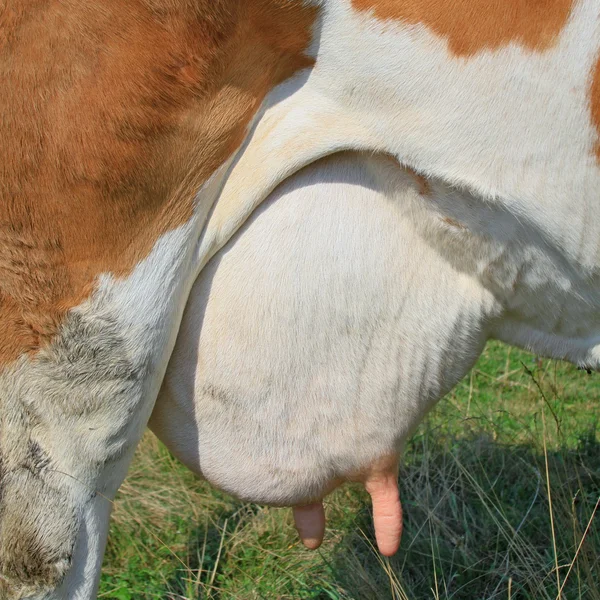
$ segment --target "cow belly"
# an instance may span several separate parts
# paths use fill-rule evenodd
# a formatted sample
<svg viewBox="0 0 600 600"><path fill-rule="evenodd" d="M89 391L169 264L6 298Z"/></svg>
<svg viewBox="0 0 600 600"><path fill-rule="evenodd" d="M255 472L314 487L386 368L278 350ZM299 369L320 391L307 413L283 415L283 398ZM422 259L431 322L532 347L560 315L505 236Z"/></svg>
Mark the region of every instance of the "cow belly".
<svg viewBox="0 0 600 600"><path fill-rule="evenodd" d="M374 465L399 455L403 443L427 410L468 371L486 343L488 317L495 307L490 295L475 279L453 267L417 230L408 203L419 209L422 182L386 158L342 153L309 166L275 191L231 241L202 272L191 293L178 339L150 425L176 456L216 486L244 499L275 505L291 505L320 499L341 481L359 478Z"/></svg>

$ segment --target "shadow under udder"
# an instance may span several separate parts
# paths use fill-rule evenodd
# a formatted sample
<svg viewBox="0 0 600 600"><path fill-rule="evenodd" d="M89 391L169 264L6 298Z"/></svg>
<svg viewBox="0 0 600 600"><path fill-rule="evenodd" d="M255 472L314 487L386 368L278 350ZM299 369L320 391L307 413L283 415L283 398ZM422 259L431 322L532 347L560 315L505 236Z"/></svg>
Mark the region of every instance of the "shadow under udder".
<svg viewBox="0 0 600 600"><path fill-rule="evenodd" d="M400 552L388 561L376 554L370 502L365 492L355 487L343 488L328 498L328 533L322 550L311 553L273 529L270 535L252 524L263 517L261 507L241 503L218 512L196 528L189 540L185 561L189 568L168 581L164 598L292 598L364 600L427 599L434 597L470 600L475 598L556 599L554 544L560 569L564 598L597 598L600 587L600 529L597 503L600 498L600 444L594 427L575 449L562 448L548 454L548 475L552 494L555 542L549 516L544 454L527 445L507 446L484 436L441 440L430 432L415 437L409 444L399 479L404 509L404 532ZM201 583L195 596L190 596L189 580L198 576ZM576 567L566 579L567 570L579 547ZM234 533L246 528L245 538L239 540Z"/></svg>

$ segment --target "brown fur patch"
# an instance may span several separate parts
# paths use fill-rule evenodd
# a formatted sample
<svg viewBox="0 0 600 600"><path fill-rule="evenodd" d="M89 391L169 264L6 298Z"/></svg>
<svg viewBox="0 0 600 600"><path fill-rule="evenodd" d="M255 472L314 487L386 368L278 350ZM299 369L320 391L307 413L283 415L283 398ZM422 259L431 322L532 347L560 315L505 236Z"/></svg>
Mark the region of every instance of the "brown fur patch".
<svg viewBox="0 0 600 600"><path fill-rule="evenodd" d="M11 0L0 13L0 224L0 364L10 362L24 352L34 352L54 336L67 311L88 297L100 272L124 277L151 249L158 237L190 219L195 192L243 141L247 125L270 89L312 62L304 54L309 43L316 9L282 0L133 0L124 4L113 0L46 2L39 0Z"/></svg>
<svg viewBox="0 0 600 600"><path fill-rule="evenodd" d="M450 217L446 217L442 218L443 222L450 226L454 228L461 229L467 229L463 224L456 220Z"/></svg>
<svg viewBox="0 0 600 600"><path fill-rule="evenodd" d="M419 194L423 196L428 196L431 192L430 185L427 179L422 175L413 169L409 167L405 167L408 172L415 180Z"/></svg>
<svg viewBox="0 0 600 600"><path fill-rule="evenodd" d="M352 4L357 10L372 11L377 18L399 20L409 24L424 24L439 36L447 39L451 51L456 55L472 55L484 49L495 49L513 42L520 44L533 50L542 50L552 46L568 19L575 0L455 0L451 1L445 0L352 0Z"/></svg>
<svg viewBox="0 0 600 600"><path fill-rule="evenodd" d="M596 129L598 137L595 147L595 154L598 162L600 163L600 57L596 63L592 74L591 95L591 113L592 121Z"/></svg>

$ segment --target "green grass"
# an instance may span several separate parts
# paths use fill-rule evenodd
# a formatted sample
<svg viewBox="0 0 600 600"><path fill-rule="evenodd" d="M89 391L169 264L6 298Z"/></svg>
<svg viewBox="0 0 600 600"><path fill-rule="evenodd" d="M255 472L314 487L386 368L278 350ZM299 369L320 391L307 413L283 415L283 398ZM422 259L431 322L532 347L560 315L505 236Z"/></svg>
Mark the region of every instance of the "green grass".
<svg viewBox="0 0 600 600"><path fill-rule="evenodd" d="M600 374L588 375L566 364L536 359L529 354L491 343L470 375L431 413L409 442L399 480L405 514L405 528L401 550L392 560L383 559L375 552L368 496L356 486L343 487L326 500L328 531L322 548L312 553L302 548L293 529L290 511L237 502L194 478L150 434L145 437L115 505L99 597L115 599L260 599L419 600L423 599L600 600Z"/></svg>

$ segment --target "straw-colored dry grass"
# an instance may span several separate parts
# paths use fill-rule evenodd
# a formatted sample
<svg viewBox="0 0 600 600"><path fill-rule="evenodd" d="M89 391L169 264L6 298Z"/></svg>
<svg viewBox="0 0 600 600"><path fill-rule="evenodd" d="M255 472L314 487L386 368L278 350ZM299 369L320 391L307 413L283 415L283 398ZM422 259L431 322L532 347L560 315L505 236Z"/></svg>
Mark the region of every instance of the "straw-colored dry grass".
<svg viewBox="0 0 600 600"><path fill-rule="evenodd" d="M116 502L101 588L101 598L128 599L346 599L363 600L402 599L600 600L600 374L590 376L567 365L537 359L492 343L474 370L422 425L408 446L400 479L406 528L400 553L388 562L374 551L369 501L363 491L353 486L339 490L327 500L328 533L321 550L311 553L300 547L288 511L240 503L194 479L151 435L146 436Z"/></svg>

